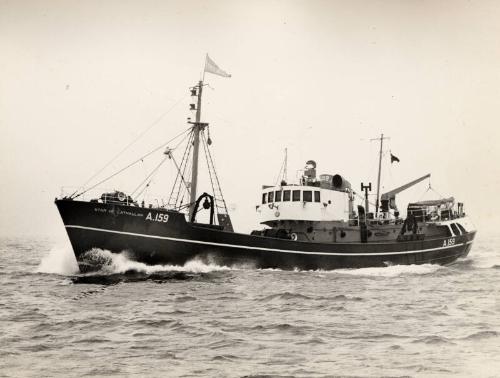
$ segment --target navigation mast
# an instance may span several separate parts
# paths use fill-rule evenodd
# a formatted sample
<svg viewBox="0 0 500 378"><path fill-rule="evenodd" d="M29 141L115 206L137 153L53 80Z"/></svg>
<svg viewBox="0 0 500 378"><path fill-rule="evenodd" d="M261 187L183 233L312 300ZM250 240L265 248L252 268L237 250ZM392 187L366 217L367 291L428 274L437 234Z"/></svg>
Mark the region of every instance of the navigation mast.
<svg viewBox="0 0 500 378"><path fill-rule="evenodd" d="M286 183L288 181L287 178L287 148L285 148L285 157L284 166L283 179Z"/></svg>
<svg viewBox="0 0 500 378"><path fill-rule="evenodd" d="M194 132L193 147L192 172L190 190L190 197L189 218L190 220L194 210L194 208L197 197L198 165L199 157L199 153L200 131L206 126L200 122L201 118L201 102L202 96L203 82L204 81L200 80L197 86L192 89L192 95L197 96L196 115L195 122L191 124L193 124L193 134ZM191 104L192 107L195 104Z"/></svg>
<svg viewBox="0 0 500 378"><path fill-rule="evenodd" d="M385 139L389 139L388 137L384 137L384 136L383 132L379 138L370 139L373 141L376 140L380 140L379 162L378 169L377 185L376 198L376 210L375 214L376 218L378 216L379 202L380 189L381 177L381 166L383 151L383 140Z"/></svg>
<svg viewBox="0 0 500 378"><path fill-rule="evenodd" d="M209 57L207 53L206 55L202 78L195 87L191 87L191 97L197 97L197 104L191 103L191 110L196 110L196 115L195 122L187 122L193 125L193 147L192 170L190 190L189 219L194 219L193 215L196 211L197 194L198 172L200 137L200 132L202 136L202 144L207 155L207 163L209 167L209 176L211 168L215 172L207 146L211 144L210 137L206 142L203 132L206 127L208 127L208 123L201 123L201 109L202 95L205 73L207 72L224 77L231 77L231 75L219 68ZM215 197L219 196L221 198L215 198L215 202L219 201L220 206L214 205L218 208L223 211L218 213L219 218L219 224L224 223L226 228L232 230L232 226L227 212L227 208L221 192L217 176L216 179L217 192L212 182Z"/></svg>

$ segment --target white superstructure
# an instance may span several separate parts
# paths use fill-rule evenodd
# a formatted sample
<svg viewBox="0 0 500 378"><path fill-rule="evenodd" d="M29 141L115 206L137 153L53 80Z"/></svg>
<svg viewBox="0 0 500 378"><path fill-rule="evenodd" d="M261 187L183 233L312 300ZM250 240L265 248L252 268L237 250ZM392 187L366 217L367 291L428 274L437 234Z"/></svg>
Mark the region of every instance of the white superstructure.
<svg viewBox="0 0 500 378"><path fill-rule="evenodd" d="M279 220L316 221L339 221L341 220L348 221L350 216L349 199L349 192L324 189L318 186L300 185L287 185L281 186L266 187L262 190L261 197L261 202L257 210L260 214L261 223Z"/></svg>

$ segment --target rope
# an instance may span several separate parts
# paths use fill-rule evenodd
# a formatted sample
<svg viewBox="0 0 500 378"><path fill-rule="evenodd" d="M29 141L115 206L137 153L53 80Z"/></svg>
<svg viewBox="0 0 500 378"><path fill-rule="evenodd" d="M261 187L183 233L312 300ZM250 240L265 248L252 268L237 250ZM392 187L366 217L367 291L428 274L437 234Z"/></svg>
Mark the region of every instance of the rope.
<svg viewBox="0 0 500 378"><path fill-rule="evenodd" d="M176 205L179 210L186 207L190 207L194 202L189 202L184 205L183 206L184 198L185 197L187 193L190 201L190 193L188 193L187 187L184 187L184 189L182 192L182 197L181 194L181 189L183 188L179 183L179 189L174 209ZM188 156L183 172L184 176L189 177L191 176L191 167L187 162L187 161L190 157ZM178 200L180 196L181 198L180 203ZM190 153L191 147L189 150L189 156L191 154ZM190 143L189 146L192 146L192 143ZM177 206L177 202L179 202L179 205Z"/></svg>
<svg viewBox="0 0 500 378"><path fill-rule="evenodd" d="M75 194L79 191L75 191L69 198L75 199L98 186L114 177L141 161L145 158L151 155L159 150L163 148L174 140L178 138L191 129L192 128L188 128L188 129L179 134L165 143L154 149L133 162L113 174L102 180L97 183L89 188L77 194Z"/></svg>
<svg viewBox="0 0 500 378"><path fill-rule="evenodd" d="M284 175L284 171L285 165L286 160L284 159L283 158L283 162L278 173L277 177L275 181L275 186L277 186L279 182L280 178L281 177ZM283 175L282 174L283 171Z"/></svg>
<svg viewBox="0 0 500 378"><path fill-rule="evenodd" d="M225 200L223 196L221 187L215 167L210 151L207 146L208 157L207 158L207 164L210 164L214 172L214 177L215 175L216 182L224 207L225 214L228 214L227 206ZM202 133L202 139L205 144L206 144L204 133ZM210 172L210 167L209 170Z"/></svg>
<svg viewBox="0 0 500 378"><path fill-rule="evenodd" d="M187 138L192 134L188 133L180 140L180 141L176 146L171 149L173 151L177 149L186 139Z"/></svg>
<svg viewBox="0 0 500 378"><path fill-rule="evenodd" d="M189 146L192 146L192 144L191 140L194 139L194 133L192 133L187 135L183 138L173 150L175 150L189 135L189 138L187 146L190 148ZM180 169L178 173L180 176L180 178L186 190L188 190L188 185L185 179L183 172L180 171ZM172 154L172 159L174 159L174 158ZM188 155L187 157L189 157L189 152ZM187 165L187 161L186 159L186 163Z"/></svg>
<svg viewBox="0 0 500 378"><path fill-rule="evenodd" d="M180 206L173 209L175 209L179 211L180 211L191 206L191 203L187 203L189 204L179 205Z"/></svg>
<svg viewBox="0 0 500 378"><path fill-rule="evenodd" d="M135 192L141 188L143 184L155 174L163 163L164 163L167 158L167 156L165 156L161 161L153 170L136 188L130 195L131 196L133 196ZM138 198L139 195L137 195L134 199ZM147 186L150 184L148 183L146 186Z"/></svg>
<svg viewBox="0 0 500 378"><path fill-rule="evenodd" d="M353 193L359 198L357 199L359 199L363 201L363 206L365 202L365 197L361 195L356 192ZM370 202L370 200L368 200L368 203L373 206L375 206L375 203L374 202ZM368 194L372 196L375 194Z"/></svg>
<svg viewBox="0 0 500 378"><path fill-rule="evenodd" d="M201 137L203 147L205 154L205 158L208 164L209 160L208 156L207 147L204 134L204 131L201 132L202 139ZM210 166L208 168L209 177L213 193L215 198L215 187Z"/></svg>
<svg viewBox="0 0 500 378"><path fill-rule="evenodd" d="M168 203L173 205L174 207L176 206L181 193L180 194L182 187L181 183L184 182L186 189L187 187L184 179L187 162L189 158L191 150L192 145L192 141L194 137L193 131L191 128L191 132L187 135L189 136L185 151L184 152L174 183L172 187L168 202ZM179 179L180 179L176 197L175 198L175 203L172 203L174 197L173 196L176 190L177 184Z"/></svg>
<svg viewBox="0 0 500 378"><path fill-rule="evenodd" d="M147 184L137 195L134 200L137 200L146 190L150 185L152 181L151 179ZM147 195L148 194L145 194L145 198ZM144 202L144 197L143 200Z"/></svg>
<svg viewBox="0 0 500 378"><path fill-rule="evenodd" d="M444 198L441 194L434 189L432 187L430 182L430 178L429 177L429 182L428 187L421 196L420 195L419 201L421 201L423 197L424 197L427 192L431 191L438 195L441 199Z"/></svg>
<svg viewBox="0 0 500 378"><path fill-rule="evenodd" d="M445 197L443 196L438 192L435 190L429 185L429 189L433 191L435 193L442 199Z"/></svg>
<svg viewBox="0 0 500 378"><path fill-rule="evenodd" d="M186 95L173 104L168 110L163 113L154 121L142 132L131 142L127 145L119 152L107 163L98 171L93 175L82 185L80 187L84 188L85 186L101 173L129 148L134 144L141 138L157 124L171 111L181 102L188 96ZM77 193L77 190L69 197L73 199L73 195Z"/></svg>

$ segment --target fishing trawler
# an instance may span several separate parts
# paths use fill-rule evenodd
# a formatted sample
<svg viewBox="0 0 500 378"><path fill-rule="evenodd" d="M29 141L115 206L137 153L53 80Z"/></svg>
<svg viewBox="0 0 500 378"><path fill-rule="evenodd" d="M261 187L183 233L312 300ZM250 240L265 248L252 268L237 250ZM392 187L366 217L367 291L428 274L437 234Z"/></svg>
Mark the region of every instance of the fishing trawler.
<svg viewBox="0 0 500 378"><path fill-rule="evenodd" d="M396 203L396 195L430 177L429 174L380 195L381 168L384 136L380 137L379 165L375 205L370 204L369 195L373 185L361 183L362 200L346 178L336 173L317 174L316 162L311 160L307 162L298 183L290 183L284 178L275 185L264 185L256 210L263 228L247 234L235 232L213 163L209 124L201 121L202 94L205 86L204 78L190 89L193 101L190 106L196 115L195 121L188 120L189 128L183 135L186 145L179 164L175 158L175 150L164 144L152 151L163 150L163 162L169 161L174 164L177 174L167 204L148 204L140 198L159 166L130 194L120 191L106 192L87 201L82 199L83 195L107 180L102 180L92 187L79 190L55 200L81 271L96 270L96 261L92 253L96 248L108 250L114 253L126 253L129 259L147 264L167 264L182 265L193 259L230 266L310 270L325 269L375 267L402 264L449 264L469 253L476 231L464 210L463 203L456 202L453 197L435 200L408 203L406 216L402 218ZM198 194L199 156L201 151L205 154L212 192ZM204 72L230 77L207 56ZM200 213L206 213L207 222L198 221ZM139 162L150 152L127 167Z"/></svg>

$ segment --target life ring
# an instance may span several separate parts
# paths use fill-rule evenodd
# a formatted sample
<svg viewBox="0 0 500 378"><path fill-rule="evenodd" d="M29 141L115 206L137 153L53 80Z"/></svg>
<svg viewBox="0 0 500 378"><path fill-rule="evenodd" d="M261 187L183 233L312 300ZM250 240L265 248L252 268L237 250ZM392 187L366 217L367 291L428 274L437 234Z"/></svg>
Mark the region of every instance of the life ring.
<svg viewBox="0 0 500 378"><path fill-rule="evenodd" d="M123 202L126 200L126 196L125 193L121 192L118 192L117 195L118 200L122 202Z"/></svg>
<svg viewBox="0 0 500 378"><path fill-rule="evenodd" d="M296 241L298 240L298 235L295 233L291 233L290 236L291 240Z"/></svg>

